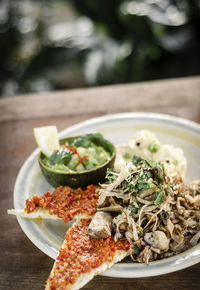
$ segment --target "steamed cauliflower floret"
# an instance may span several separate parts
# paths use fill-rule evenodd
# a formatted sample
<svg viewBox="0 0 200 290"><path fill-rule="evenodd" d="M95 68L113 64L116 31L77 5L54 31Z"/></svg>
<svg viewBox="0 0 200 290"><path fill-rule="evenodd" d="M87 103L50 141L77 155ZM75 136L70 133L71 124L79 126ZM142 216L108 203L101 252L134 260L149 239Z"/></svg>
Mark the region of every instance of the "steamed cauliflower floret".
<svg viewBox="0 0 200 290"><path fill-rule="evenodd" d="M184 156L181 148L176 148L172 145L168 145L166 144L162 145L157 139L153 133L145 130L136 132L134 137L130 139L128 144L117 145L117 153L114 170L120 171L120 167L124 160L127 162L131 161L132 155L136 155L146 159L163 162L165 166L166 172L169 177L178 176L185 178L186 166L186 160Z"/></svg>

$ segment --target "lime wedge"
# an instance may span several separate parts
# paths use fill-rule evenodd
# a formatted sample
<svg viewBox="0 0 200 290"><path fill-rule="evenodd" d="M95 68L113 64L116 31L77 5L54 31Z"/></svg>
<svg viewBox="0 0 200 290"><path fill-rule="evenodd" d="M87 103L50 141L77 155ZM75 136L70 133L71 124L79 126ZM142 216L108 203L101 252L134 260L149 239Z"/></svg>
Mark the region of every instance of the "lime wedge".
<svg viewBox="0 0 200 290"><path fill-rule="evenodd" d="M60 147L58 138L58 134L56 126L45 126L47 127L43 127L35 128L33 129L34 135L36 142L43 154L45 154L48 158L56 149L57 151Z"/></svg>

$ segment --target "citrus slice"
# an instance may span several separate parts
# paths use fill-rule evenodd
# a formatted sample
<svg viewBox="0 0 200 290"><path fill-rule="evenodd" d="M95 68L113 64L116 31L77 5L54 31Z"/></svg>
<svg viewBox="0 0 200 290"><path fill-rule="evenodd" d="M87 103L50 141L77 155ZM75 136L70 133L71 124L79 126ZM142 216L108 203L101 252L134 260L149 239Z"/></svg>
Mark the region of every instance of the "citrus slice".
<svg viewBox="0 0 200 290"><path fill-rule="evenodd" d="M45 126L47 127L43 127L35 128L33 129L34 135L36 142L43 154L45 154L48 158L56 149L57 151L60 147L58 138L58 134L56 126Z"/></svg>

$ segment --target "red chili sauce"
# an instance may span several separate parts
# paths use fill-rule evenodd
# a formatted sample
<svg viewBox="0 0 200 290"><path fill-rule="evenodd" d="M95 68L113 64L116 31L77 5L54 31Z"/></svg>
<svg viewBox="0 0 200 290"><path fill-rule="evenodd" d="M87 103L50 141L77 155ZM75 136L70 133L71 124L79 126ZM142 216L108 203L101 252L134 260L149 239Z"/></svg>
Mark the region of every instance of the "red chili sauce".
<svg viewBox="0 0 200 290"><path fill-rule="evenodd" d="M50 286L50 290L61 289L65 289L67 285L75 283L76 280L81 274L88 273L93 269L97 268L107 261L112 262L114 258L115 252L118 250L124 250L128 251L130 248L130 244L126 239L122 239L114 243L113 237L109 237L106 239L99 239L99 240L91 238L88 234L88 227L91 220L87 219L81 221L81 225L76 225L68 230L65 237L65 241L59 251L59 255L56 261L55 267L53 272L50 276L48 281Z"/></svg>
<svg viewBox="0 0 200 290"><path fill-rule="evenodd" d="M26 200L26 205L25 212L29 213L33 212L36 208L40 207L44 209L48 209L50 214L54 214L63 219L65 223L66 223L73 219L76 214L81 213L85 213L89 215L93 215L96 211L96 207L98 196L96 190L99 186L89 185L86 190L82 190L81 188L75 189L68 187L61 186L56 189L53 193L47 192L42 196L33 196L33 198Z"/></svg>

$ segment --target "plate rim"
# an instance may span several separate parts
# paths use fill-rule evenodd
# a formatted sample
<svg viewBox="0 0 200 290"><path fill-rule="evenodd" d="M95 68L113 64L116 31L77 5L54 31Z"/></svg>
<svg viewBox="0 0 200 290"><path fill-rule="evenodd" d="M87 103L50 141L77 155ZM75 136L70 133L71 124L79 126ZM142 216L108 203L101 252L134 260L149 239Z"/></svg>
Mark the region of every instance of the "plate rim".
<svg viewBox="0 0 200 290"><path fill-rule="evenodd" d="M200 124L197 123L191 120L186 119L181 117L174 116L172 115L159 113L145 112L123 112L125 113L120 113L104 115L88 119L84 121L80 122L62 130L59 134L59 137L63 137L62 136L66 131L68 132L73 131L80 128L84 126L90 125L104 121L107 121L117 119L115 118L122 119L126 119L134 117L141 118L151 119L155 119L161 121L162 119L165 123L167 121L173 123L177 123L181 125L183 125L184 128L189 126L195 133L199 134L200 126Z"/></svg>

